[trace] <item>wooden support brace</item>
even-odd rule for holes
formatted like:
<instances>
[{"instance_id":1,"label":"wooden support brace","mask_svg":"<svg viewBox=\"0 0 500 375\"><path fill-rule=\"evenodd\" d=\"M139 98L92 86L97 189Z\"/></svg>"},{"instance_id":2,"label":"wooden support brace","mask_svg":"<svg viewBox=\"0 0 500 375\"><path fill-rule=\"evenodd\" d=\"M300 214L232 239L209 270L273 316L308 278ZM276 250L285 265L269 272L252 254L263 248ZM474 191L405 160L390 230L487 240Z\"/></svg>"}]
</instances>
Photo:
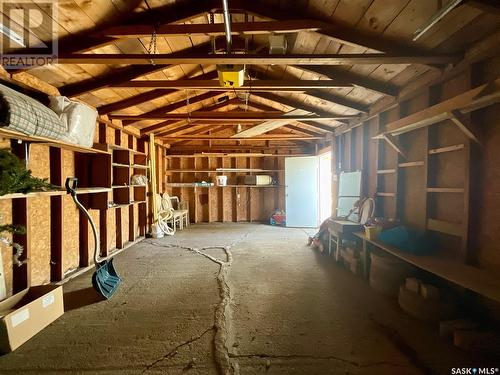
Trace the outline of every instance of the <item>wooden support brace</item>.
<instances>
[{"instance_id":1,"label":"wooden support brace","mask_svg":"<svg viewBox=\"0 0 500 375\"><path fill-rule=\"evenodd\" d=\"M452 110L450 113L450 120L457 125L457 126L466 136L480 145L482 145L482 143L479 136L475 134L475 132L473 129L473 125L469 118L464 115L458 110Z\"/></svg>"},{"instance_id":2,"label":"wooden support brace","mask_svg":"<svg viewBox=\"0 0 500 375\"><path fill-rule=\"evenodd\" d=\"M403 148L400 144L398 140L393 136L389 134L384 134L383 137L390 146L396 151L405 159L407 159L407 157L406 153Z\"/></svg>"}]
</instances>

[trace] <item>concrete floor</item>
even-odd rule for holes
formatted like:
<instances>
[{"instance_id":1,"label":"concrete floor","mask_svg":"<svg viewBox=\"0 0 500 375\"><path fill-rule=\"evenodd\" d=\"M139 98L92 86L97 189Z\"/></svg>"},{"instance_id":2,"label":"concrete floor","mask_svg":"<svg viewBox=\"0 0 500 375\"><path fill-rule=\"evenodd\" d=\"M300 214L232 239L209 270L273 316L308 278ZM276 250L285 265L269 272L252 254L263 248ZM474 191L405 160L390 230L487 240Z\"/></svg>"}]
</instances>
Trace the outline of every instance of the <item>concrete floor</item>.
<instances>
[{"instance_id":1,"label":"concrete floor","mask_svg":"<svg viewBox=\"0 0 500 375\"><path fill-rule=\"evenodd\" d=\"M395 301L377 294L361 279L334 265L331 259L316 253L306 246L306 234L301 229L290 229L248 224L208 224L192 226L172 237L157 240L147 239L116 256L115 265L124 281L116 295L109 301L96 301L93 291L89 289L91 272L81 276L64 285L67 313L13 353L0 357L0 374L336 374L449 374L452 367L483 366L477 360L439 339L435 328L412 319L400 311ZM230 246L227 252L222 248L205 249L198 253L192 250L210 246Z\"/></svg>"}]
</instances>

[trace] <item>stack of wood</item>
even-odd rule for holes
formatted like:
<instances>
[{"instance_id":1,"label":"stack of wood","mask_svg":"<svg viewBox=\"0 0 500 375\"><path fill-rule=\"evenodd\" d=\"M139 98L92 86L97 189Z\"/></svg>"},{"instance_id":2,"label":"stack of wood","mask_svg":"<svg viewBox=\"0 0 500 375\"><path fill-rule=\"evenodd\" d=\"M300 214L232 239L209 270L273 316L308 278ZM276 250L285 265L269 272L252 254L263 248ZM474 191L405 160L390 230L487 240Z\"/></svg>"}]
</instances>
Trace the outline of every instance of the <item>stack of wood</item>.
<instances>
[{"instance_id":1,"label":"stack of wood","mask_svg":"<svg viewBox=\"0 0 500 375\"><path fill-rule=\"evenodd\" d=\"M410 315L418 319L431 322L436 322L444 319L448 319L452 317L455 311L454 306L443 294L441 290L434 285L422 283L419 279L413 278L407 278L404 284L400 287L399 292L398 301L401 308Z\"/></svg>"}]
</instances>

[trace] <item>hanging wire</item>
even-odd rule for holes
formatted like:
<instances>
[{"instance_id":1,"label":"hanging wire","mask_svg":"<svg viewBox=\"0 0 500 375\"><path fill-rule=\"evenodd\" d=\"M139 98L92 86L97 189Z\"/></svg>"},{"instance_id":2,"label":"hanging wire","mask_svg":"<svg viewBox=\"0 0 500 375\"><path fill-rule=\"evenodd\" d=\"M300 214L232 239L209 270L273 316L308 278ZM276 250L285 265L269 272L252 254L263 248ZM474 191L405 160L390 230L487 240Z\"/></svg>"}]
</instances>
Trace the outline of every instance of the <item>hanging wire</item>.
<instances>
[{"instance_id":1,"label":"hanging wire","mask_svg":"<svg viewBox=\"0 0 500 375\"><path fill-rule=\"evenodd\" d=\"M156 54L157 52L157 30L159 26L159 22L155 22L153 26L153 31L150 40L149 45L147 50L149 55L150 55L150 62L152 66L156 65L154 61L151 56L152 54ZM147 7L150 12L152 9L149 4L147 0L144 0Z\"/></svg>"}]
</instances>

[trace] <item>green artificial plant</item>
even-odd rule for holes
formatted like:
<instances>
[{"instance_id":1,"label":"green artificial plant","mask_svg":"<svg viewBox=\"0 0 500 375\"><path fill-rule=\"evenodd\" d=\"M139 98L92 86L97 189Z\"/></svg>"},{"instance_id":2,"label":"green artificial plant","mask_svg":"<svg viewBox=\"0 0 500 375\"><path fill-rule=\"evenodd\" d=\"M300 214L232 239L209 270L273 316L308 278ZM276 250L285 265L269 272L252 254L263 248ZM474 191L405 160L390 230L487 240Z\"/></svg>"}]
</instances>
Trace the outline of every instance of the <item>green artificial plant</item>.
<instances>
[{"instance_id":1,"label":"green artificial plant","mask_svg":"<svg viewBox=\"0 0 500 375\"><path fill-rule=\"evenodd\" d=\"M32 176L31 170L26 169L25 163L13 154L7 149L0 149L0 196L3 195L13 193L24 193L24 194L35 191L46 191L54 188L55 187L46 180Z\"/></svg>"}]
</instances>

